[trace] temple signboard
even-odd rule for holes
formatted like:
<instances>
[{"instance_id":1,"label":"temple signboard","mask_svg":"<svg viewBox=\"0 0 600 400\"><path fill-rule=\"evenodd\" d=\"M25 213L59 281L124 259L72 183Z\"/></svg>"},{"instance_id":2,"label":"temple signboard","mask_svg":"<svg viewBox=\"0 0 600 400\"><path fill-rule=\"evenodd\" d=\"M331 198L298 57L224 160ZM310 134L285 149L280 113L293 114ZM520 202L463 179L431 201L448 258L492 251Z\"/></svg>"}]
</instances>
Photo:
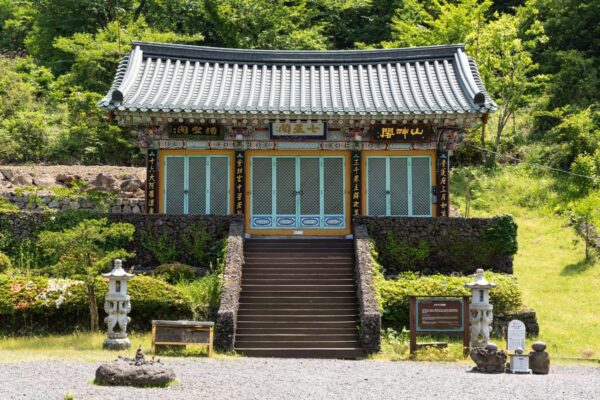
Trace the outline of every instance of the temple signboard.
<instances>
[{"instance_id":1,"label":"temple signboard","mask_svg":"<svg viewBox=\"0 0 600 400\"><path fill-rule=\"evenodd\" d=\"M294 121L288 122L272 122L269 126L271 138L299 138L322 139L326 139L327 127L327 123L310 121Z\"/></svg>"},{"instance_id":2,"label":"temple signboard","mask_svg":"<svg viewBox=\"0 0 600 400\"><path fill-rule=\"evenodd\" d=\"M201 140L203 139L208 140L214 140L223 139L224 135L224 127L220 125L210 124L189 124L179 123L170 125L170 132L169 137L172 138L184 139Z\"/></svg>"},{"instance_id":3,"label":"temple signboard","mask_svg":"<svg viewBox=\"0 0 600 400\"><path fill-rule=\"evenodd\" d=\"M384 141L411 142L420 142L429 141L433 134L433 130L431 124L376 124L371 129L371 136L373 140Z\"/></svg>"}]
</instances>

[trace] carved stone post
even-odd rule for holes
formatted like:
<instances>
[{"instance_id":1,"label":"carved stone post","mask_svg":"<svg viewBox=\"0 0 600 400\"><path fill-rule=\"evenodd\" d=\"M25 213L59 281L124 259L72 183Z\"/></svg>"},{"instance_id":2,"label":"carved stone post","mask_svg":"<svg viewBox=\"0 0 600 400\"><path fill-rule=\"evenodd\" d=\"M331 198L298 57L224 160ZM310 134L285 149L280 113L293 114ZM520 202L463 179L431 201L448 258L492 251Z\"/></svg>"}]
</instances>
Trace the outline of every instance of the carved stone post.
<instances>
[{"instance_id":1,"label":"carved stone post","mask_svg":"<svg viewBox=\"0 0 600 400\"><path fill-rule=\"evenodd\" d=\"M122 267L122 261L117 258L114 262L114 267L112 271L102 275L109 280L108 292L105 298L104 309L108 315L105 319L108 329L108 337L103 344L103 348L114 350L121 350L129 348L131 345L130 341L127 337L127 325L131 319L127 316L131 309L130 301L130 297L127 293L127 281L135 275L126 272Z\"/></svg>"}]
</instances>

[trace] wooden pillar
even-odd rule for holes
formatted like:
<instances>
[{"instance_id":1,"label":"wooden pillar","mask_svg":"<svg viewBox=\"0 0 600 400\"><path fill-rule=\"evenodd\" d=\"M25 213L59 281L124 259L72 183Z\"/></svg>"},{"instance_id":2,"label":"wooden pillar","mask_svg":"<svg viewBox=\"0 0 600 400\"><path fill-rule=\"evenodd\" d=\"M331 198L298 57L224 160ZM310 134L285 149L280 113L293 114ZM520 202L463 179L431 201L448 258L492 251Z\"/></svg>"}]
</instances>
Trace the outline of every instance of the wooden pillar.
<instances>
[{"instance_id":1,"label":"wooden pillar","mask_svg":"<svg viewBox=\"0 0 600 400\"><path fill-rule=\"evenodd\" d=\"M159 207L159 198L158 181L159 177L158 164L158 149L147 149L147 160L146 183L146 213L151 214L158 213Z\"/></svg>"},{"instance_id":2,"label":"wooden pillar","mask_svg":"<svg viewBox=\"0 0 600 400\"><path fill-rule=\"evenodd\" d=\"M438 150L436 168L436 174L437 180L436 184L437 188L437 217L449 217L449 211L449 155L447 150Z\"/></svg>"},{"instance_id":3,"label":"wooden pillar","mask_svg":"<svg viewBox=\"0 0 600 400\"><path fill-rule=\"evenodd\" d=\"M351 213L352 217L361 215L362 205L362 181L361 183L362 173L361 169L362 167L362 154L360 150L356 151L353 151L351 157Z\"/></svg>"},{"instance_id":4,"label":"wooden pillar","mask_svg":"<svg viewBox=\"0 0 600 400\"><path fill-rule=\"evenodd\" d=\"M245 152L242 150L237 150L235 153L235 161L234 184L234 214L240 215L244 214L245 198Z\"/></svg>"}]
</instances>

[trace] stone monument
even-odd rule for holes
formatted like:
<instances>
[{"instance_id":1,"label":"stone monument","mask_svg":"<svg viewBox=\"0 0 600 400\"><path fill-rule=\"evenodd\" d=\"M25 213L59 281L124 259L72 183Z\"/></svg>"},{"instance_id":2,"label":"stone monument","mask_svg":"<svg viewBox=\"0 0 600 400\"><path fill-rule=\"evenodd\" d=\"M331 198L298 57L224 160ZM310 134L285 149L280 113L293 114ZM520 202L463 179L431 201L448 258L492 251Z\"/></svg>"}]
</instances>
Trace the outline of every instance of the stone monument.
<instances>
[{"instance_id":1,"label":"stone monument","mask_svg":"<svg viewBox=\"0 0 600 400\"><path fill-rule=\"evenodd\" d=\"M135 275L126 272L122 267L122 261L117 258L114 262L114 267L112 271L103 275L109 282L108 292L105 298L104 309L108 315L105 319L108 329L108 337L103 344L103 348L114 350L121 350L129 348L131 345L130 341L127 337L127 324L131 321L127 314L131 311L130 297L127 293L127 281Z\"/></svg>"},{"instance_id":2,"label":"stone monument","mask_svg":"<svg viewBox=\"0 0 600 400\"><path fill-rule=\"evenodd\" d=\"M508 324L507 337L507 350L513 352L517 349L525 349L526 330L526 326L522 321L518 320L513 320Z\"/></svg>"},{"instance_id":3,"label":"stone monument","mask_svg":"<svg viewBox=\"0 0 600 400\"><path fill-rule=\"evenodd\" d=\"M525 348L526 330L526 325L521 321L517 320L513 320L508 324L507 337L507 351L514 352L508 356L510 356L509 371L513 373L529 373L533 372L529 368L529 355L523 354Z\"/></svg>"},{"instance_id":4,"label":"stone monument","mask_svg":"<svg viewBox=\"0 0 600 400\"><path fill-rule=\"evenodd\" d=\"M534 374L548 374L550 367L550 359L549 354L545 351L547 346L544 342L539 341L532 344L533 351L529 353L530 361L530 368Z\"/></svg>"},{"instance_id":5,"label":"stone monument","mask_svg":"<svg viewBox=\"0 0 600 400\"><path fill-rule=\"evenodd\" d=\"M472 291L471 303L469 308L470 312L470 329L471 347L478 348L485 348L488 343L492 328L493 316L493 306L489 302L489 293L490 289L495 288L496 284L488 282L485 278L483 269L476 269L476 277L474 281L465 284L465 286Z\"/></svg>"}]
</instances>

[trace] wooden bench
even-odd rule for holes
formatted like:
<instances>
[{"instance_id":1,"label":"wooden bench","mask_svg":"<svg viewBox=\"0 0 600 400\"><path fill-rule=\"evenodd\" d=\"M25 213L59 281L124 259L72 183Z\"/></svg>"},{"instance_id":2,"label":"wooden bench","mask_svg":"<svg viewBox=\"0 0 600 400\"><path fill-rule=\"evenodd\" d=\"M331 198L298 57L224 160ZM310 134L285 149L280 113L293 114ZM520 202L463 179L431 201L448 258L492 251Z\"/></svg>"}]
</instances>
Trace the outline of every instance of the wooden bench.
<instances>
[{"instance_id":1,"label":"wooden bench","mask_svg":"<svg viewBox=\"0 0 600 400\"><path fill-rule=\"evenodd\" d=\"M211 357L213 352L213 336L214 322L189 321L181 320L177 321L163 320L152 320L152 345L153 351L156 351L156 346L165 345L175 345L179 346L194 345L203 345L208 346L208 356Z\"/></svg>"}]
</instances>

